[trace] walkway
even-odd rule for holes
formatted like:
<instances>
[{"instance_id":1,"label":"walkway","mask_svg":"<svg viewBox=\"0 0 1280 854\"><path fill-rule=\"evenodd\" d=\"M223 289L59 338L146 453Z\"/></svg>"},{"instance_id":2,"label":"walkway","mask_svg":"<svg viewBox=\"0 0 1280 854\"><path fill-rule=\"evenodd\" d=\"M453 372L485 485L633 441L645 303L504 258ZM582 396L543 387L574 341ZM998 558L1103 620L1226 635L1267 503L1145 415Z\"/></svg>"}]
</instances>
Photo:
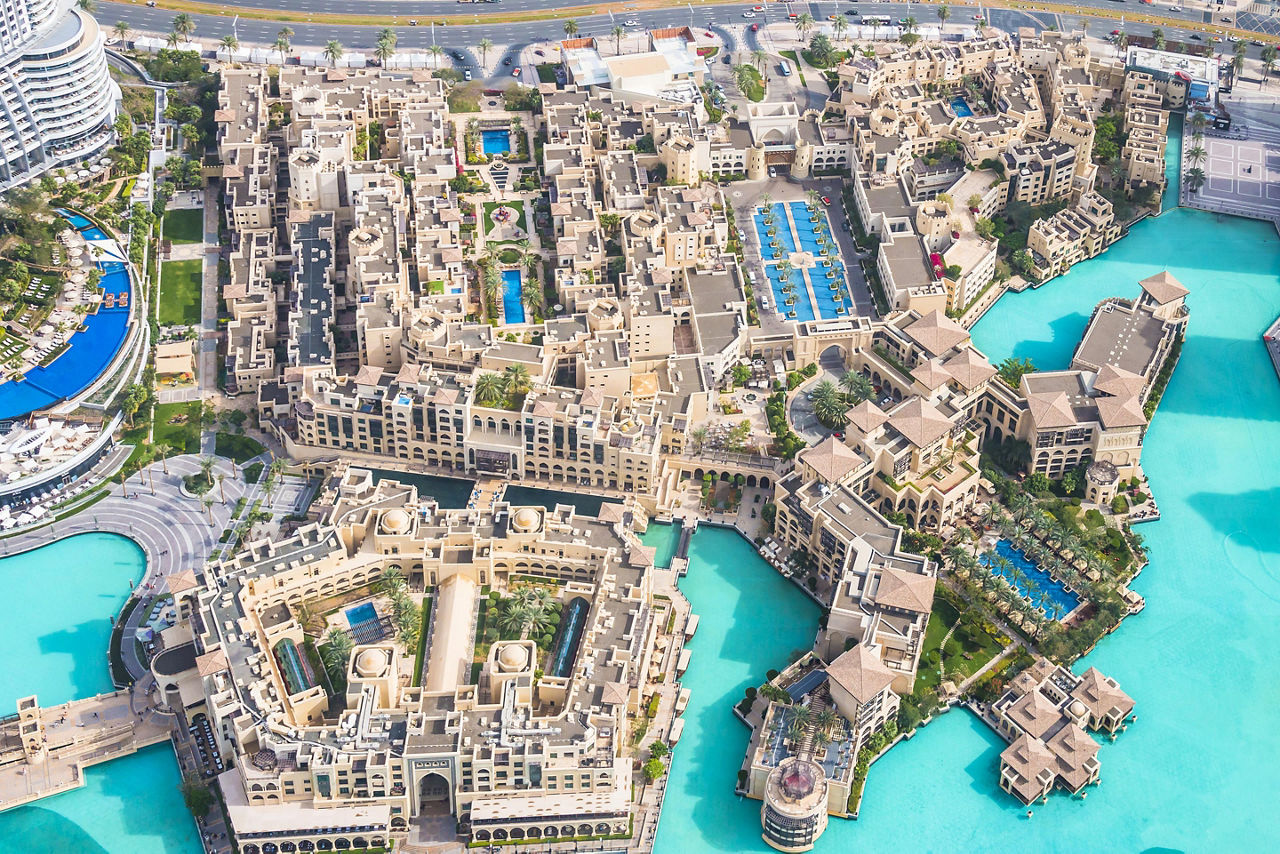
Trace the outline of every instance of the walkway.
<instances>
[{"instance_id":1,"label":"walkway","mask_svg":"<svg viewBox=\"0 0 1280 854\"><path fill-rule=\"evenodd\" d=\"M119 691L35 711L41 723L42 737L47 754L35 763L28 761L19 732L20 724L16 715L5 721L0 731L0 810L8 809L84 785L83 769L169 739L170 719L146 706L146 695L136 698L128 691Z\"/></svg>"},{"instance_id":2,"label":"walkway","mask_svg":"<svg viewBox=\"0 0 1280 854\"><path fill-rule=\"evenodd\" d=\"M206 189L204 208L204 241L205 247L201 301L201 322L197 348L197 381L199 389L199 397L207 399L212 393L217 391L217 356L218 334L217 330L218 264L221 250L218 233L218 214L219 208L217 194L212 184ZM215 430L206 429L201 438L201 452L207 455L213 453L215 446Z\"/></svg>"}]
</instances>

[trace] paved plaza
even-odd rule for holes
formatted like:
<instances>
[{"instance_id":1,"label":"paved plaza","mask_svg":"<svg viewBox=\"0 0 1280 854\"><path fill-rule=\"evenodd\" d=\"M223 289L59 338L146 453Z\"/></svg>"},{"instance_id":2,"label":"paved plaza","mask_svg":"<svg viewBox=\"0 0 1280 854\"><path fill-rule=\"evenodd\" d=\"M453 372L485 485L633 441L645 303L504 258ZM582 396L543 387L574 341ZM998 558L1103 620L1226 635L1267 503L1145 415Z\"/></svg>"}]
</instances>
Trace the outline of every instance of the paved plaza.
<instances>
[{"instance_id":1,"label":"paved plaza","mask_svg":"<svg viewBox=\"0 0 1280 854\"><path fill-rule=\"evenodd\" d=\"M1250 130L1249 138L1242 140L1206 137L1203 145L1207 154L1204 167L1206 183L1192 198L1223 212L1239 212L1267 218L1280 216L1280 131L1257 127Z\"/></svg>"}]
</instances>

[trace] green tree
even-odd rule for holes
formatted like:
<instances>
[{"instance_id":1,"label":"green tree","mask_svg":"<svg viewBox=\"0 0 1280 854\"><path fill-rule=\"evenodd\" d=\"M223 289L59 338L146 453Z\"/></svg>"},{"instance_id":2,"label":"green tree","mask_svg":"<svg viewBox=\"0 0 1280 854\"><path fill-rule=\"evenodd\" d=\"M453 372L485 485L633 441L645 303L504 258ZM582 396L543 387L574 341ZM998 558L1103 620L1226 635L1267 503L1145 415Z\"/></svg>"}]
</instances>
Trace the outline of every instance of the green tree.
<instances>
[{"instance_id":1,"label":"green tree","mask_svg":"<svg viewBox=\"0 0 1280 854\"><path fill-rule=\"evenodd\" d=\"M949 7L945 4L940 4L936 10L936 14L941 25L945 26L946 21L948 20L951 14Z\"/></svg>"},{"instance_id":2,"label":"green tree","mask_svg":"<svg viewBox=\"0 0 1280 854\"><path fill-rule=\"evenodd\" d=\"M809 58L815 67L826 68L835 62L835 50L829 38L824 33L816 33L811 40L809 47Z\"/></svg>"},{"instance_id":3,"label":"green tree","mask_svg":"<svg viewBox=\"0 0 1280 854\"><path fill-rule=\"evenodd\" d=\"M113 25L112 29L116 36L122 43L126 41L131 30L130 24L122 21L118 21Z\"/></svg>"},{"instance_id":4,"label":"green tree","mask_svg":"<svg viewBox=\"0 0 1280 854\"><path fill-rule=\"evenodd\" d=\"M666 766L660 758L652 757L643 765L643 773L647 782L652 783L661 777L666 772Z\"/></svg>"},{"instance_id":5,"label":"green tree","mask_svg":"<svg viewBox=\"0 0 1280 854\"><path fill-rule=\"evenodd\" d=\"M477 378L475 386L475 396L478 403L485 406L494 406L503 400L506 396L505 384L502 376L495 373L483 373Z\"/></svg>"},{"instance_id":6,"label":"green tree","mask_svg":"<svg viewBox=\"0 0 1280 854\"><path fill-rule=\"evenodd\" d=\"M832 33L837 41L841 41L848 30L849 24L849 18L844 14L837 14L832 22Z\"/></svg>"},{"instance_id":7,"label":"green tree","mask_svg":"<svg viewBox=\"0 0 1280 854\"><path fill-rule=\"evenodd\" d=\"M797 32L801 41L807 40L815 25L815 21L812 15L807 12L803 12L797 17L794 23Z\"/></svg>"},{"instance_id":8,"label":"green tree","mask_svg":"<svg viewBox=\"0 0 1280 854\"><path fill-rule=\"evenodd\" d=\"M1029 358L1020 359L1014 356L1008 356L998 367L998 376L1009 386L1015 389L1019 387L1022 376L1037 371L1034 364Z\"/></svg>"},{"instance_id":9,"label":"green tree","mask_svg":"<svg viewBox=\"0 0 1280 854\"><path fill-rule=\"evenodd\" d=\"M833 429L837 429L844 426L846 422L845 413L848 407L845 398L831 381L824 380L817 385L812 392L812 402L814 414L823 425Z\"/></svg>"},{"instance_id":10,"label":"green tree","mask_svg":"<svg viewBox=\"0 0 1280 854\"><path fill-rule=\"evenodd\" d=\"M336 627L330 629L325 636L325 645L322 651L322 658L332 678L339 678L344 674L351 652L354 647L354 642L348 633Z\"/></svg>"},{"instance_id":11,"label":"green tree","mask_svg":"<svg viewBox=\"0 0 1280 854\"><path fill-rule=\"evenodd\" d=\"M514 396L526 393L530 390L531 380L528 369L522 364L508 365L504 370L503 375L504 386L507 394Z\"/></svg>"},{"instance_id":12,"label":"green tree","mask_svg":"<svg viewBox=\"0 0 1280 854\"><path fill-rule=\"evenodd\" d=\"M343 46L336 40L329 40L326 44L323 53L324 57L328 60L331 65L336 65L338 61L343 55Z\"/></svg>"},{"instance_id":13,"label":"green tree","mask_svg":"<svg viewBox=\"0 0 1280 854\"><path fill-rule=\"evenodd\" d=\"M615 42L615 54L621 55L620 42L626 31L621 25L616 25L612 28L611 33Z\"/></svg>"},{"instance_id":14,"label":"green tree","mask_svg":"<svg viewBox=\"0 0 1280 854\"><path fill-rule=\"evenodd\" d=\"M1157 27L1152 30L1153 47L1157 50L1164 50L1166 43L1166 37L1162 28Z\"/></svg>"},{"instance_id":15,"label":"green tree","mask_svg":"<svg viewBox=\"0 0 1280 854\"><path fill-rule=\"evenodd\" d=\"M232 53L238 50L239 44L238 38L233 34L228 34L220 39L219 43L221 47L230 53Z\"/></svg>"},{"instance_id":16,"label":"green tree","mask_svg":"<svg viewBox=\"0 0 1280 854\"><path fill-rule=\"evenodd\" d=\"M1277 60L1278 52L1275 45L1268 44L1261 49L1260 56L1264 73L1264 85L1269 79L1272 73Z\"/></svg>"},{"instance_id":17,"label":"green tree","mask_svg":"<svg viewBox=\"0 0 1280 854\"><path fill-rule=\"evenodd\" d=\"M871 398L874 393L874 387L870 379L859 371L848 371L840 380L840 387L845 391L847 404L851 405L856 404Z\"/></svg>"},{"instance_id":18,"label":"green tree","mask_svg":"<svg viewBox=\"0 0 1280 854\"><path fill-rule=\"evenodd\" d=\"M174 17L171 25L172 31L183 37L184 42L195 32L196 24L188 13L180 13Z\"/></svg>"},{"instance_id":19,"label":"green tree","mask_svg":"<svg viewBox=\"0 0 1280 854\"><path fill-rule=\"evenodd\" d=\"M199 780L193 777L186 777L179 787L183 796L184 802L191 813L198 818L206 816L216 800L209 787Z\"/></svg>"},{"instance_id":20,"label":"green tree","mask_svg":"<svg viewBox=\"0 0 1280 854\"><path fill-rule=\"evenodd\" d=\"M563 31L567 38L573 38L578 33L579 29L577 22L573 19L567 19L563 25Z\"/></svg>"},{"instance_id":21,"label":"green tree","mask_svg":"<svg viewBox=\"0 0 1280 854\"><path fill-rule=\"evenodd\" d=\"M493 43L489 38L485 37L480 40L478 44L478 49L481 55L482 65L487 64L487 52L493 47Z\"/></svg>"}]
</instances>

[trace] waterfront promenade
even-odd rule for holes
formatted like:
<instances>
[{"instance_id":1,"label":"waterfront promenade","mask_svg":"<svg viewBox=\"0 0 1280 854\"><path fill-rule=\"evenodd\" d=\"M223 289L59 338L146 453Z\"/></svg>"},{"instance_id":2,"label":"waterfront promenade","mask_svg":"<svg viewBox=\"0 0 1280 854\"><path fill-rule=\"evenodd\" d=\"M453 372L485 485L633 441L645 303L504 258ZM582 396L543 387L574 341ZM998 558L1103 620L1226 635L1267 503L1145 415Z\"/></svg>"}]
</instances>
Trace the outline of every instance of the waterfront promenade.
<instances>
[{"instance_id":1,"label":"waterfront promenade","mask_svg":"<svg viewBox=\"0 0 1280 854\"><path fill-rule=\"evenodd\" d=\"M85 768L125 755L169 739L171 718L152 709L144 690L124 690L62 704L45 709L32 705L25 716L11 715L0 721L0 812L83 786ZM35 733L41 748L34 752L24 745L23 732Z\"/></svg>"}]
</instances>

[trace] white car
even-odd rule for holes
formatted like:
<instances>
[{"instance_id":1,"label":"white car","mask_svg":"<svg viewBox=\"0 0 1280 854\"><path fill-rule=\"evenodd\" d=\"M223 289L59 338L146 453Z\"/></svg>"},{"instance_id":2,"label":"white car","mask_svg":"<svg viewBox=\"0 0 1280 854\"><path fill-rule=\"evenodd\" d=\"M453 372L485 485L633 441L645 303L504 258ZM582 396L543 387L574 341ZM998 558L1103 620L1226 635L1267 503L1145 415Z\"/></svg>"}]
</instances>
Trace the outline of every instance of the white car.
<instances>
[{"instance_id":1,"label":"white car","mask_svg":"<svg viewBox=\"0 0 1280 854\"><path fill-rule=\"evenodd\" d=\"M624 22L624 26L631 27L637 27L642 26L638 20L632 19Z\"/></svg>"},{"instance_id":2,"label":"white car","mask_svg":"<svg viewBox=\"0 0 1280 854\"><path fill-rule=\"evenodd\" d=\"M1173 12L1182 12L1183 10L1181 6L1174 5L1169 7L1168 11Z\"/></svg>"},{"instance_id":3,"label":"white car","mask_svg":"<svg viewBox=\"0 0 1280 854\"><path fill-rule=\"evenodd\" d=\"M755 13L751 11L746 11L742 13L742 17L746 19L751 19L755 17Z\"/></svg>"}]
</instances>

